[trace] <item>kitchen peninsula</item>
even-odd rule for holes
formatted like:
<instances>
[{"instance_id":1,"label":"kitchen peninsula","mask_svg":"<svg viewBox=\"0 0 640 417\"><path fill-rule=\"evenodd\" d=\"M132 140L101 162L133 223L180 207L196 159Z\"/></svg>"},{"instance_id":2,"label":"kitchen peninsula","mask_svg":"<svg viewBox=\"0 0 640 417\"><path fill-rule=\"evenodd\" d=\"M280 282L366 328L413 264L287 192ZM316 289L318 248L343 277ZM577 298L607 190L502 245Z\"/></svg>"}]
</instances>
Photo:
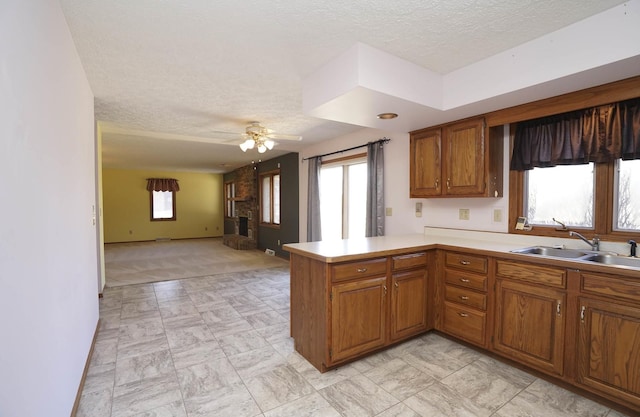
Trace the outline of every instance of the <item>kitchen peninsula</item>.
<instances>
[{"instance_id":1,"label":"kitchen peninsula","mask_svg":"<svg viewBox=\"0 0 640 417\"><path fill-rule=\"evenodd\" d=\"M290 252L291 298L291 329L295 350L322 372L339 366L431 330L435 330L518 363L558 381L571 384L583 391L640 412L640 287L640 268L606 265L582 260L511 252L532 245L558 246L569 245L582 249L578 240L482 232L442 230L435 233L291 244L283 245ZM618 246L608 243L605 250Z\"/></svg>"}]
</instances>

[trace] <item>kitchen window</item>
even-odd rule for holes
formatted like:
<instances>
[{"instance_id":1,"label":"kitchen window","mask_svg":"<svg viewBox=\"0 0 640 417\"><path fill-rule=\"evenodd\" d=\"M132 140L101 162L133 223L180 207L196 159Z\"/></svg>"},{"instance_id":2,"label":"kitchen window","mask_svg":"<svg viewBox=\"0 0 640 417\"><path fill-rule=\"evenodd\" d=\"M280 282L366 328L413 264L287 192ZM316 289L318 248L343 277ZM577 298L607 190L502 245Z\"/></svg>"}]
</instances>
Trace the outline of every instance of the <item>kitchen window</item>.
<instances>
[{"instance_id":1,"label":"kitchen window","mask_svg":"<svg viewBox=\"0 0 640 417\"><path fill-rule=\"evenodd\" d=\"M365 236L366 222L366 205L367 171L366 154L360 154L352 157L341 158L331 161L323 162L320 174L320 204L322 235L322 240L330 240L352 238Z\"/></svg>"},{"instance_id":2,"label":"kitchen window","mask_svg":"<svg viewBox=\"0 0 640 417\"><path fill-rule=\"evenodd\" d=\"M594 194L595 188L594 163L588 164L559 166L552 168L535 168L525 172L525 178L526 190L524 194L524 212L530 225L559 227L554 218L569 226L588 228L594 228Z\"/></svg>"},{"instance_id":3,"label":"kitchen window","mask_svg":"<svg viewBox=\"0 0 640 417\"><path fill-rule=\"evenodd\" d=\"M615 195L614 204L613 231L632 231L637 233L640 229L640 187L638 187L638 178L640 178L640 160L618 160L615 169L615 185L614 189Z\"/></svg>"}]
</instances>

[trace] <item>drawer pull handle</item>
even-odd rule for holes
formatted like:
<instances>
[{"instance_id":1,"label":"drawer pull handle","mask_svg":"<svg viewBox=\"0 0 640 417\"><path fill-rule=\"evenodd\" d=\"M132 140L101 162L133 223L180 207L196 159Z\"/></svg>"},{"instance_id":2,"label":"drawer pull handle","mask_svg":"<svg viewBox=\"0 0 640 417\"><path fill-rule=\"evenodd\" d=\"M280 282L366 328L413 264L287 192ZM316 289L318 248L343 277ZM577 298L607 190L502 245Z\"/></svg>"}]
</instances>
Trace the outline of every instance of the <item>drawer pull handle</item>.
<instances>
[{"instance_id":1,"label":"drawer pull handle","mask_svg":"<svg viewBox=\"0 0 640 417\"><path fill-rule=\"evenodd\" d=\"M460 264L463 265L470 265L471 263L470 261L462 260L460 260Z\"/></svg>"},{"instance_id":2,"label":"drawer pull handle","mask_svg":"<svg viewBox=\"0 0 640 417\"><path fill-rule=\"evenodd\" d=\"M458 312L458 314L459 316L465 318L463 317L468 317L468 314L463 312Z\"/></svg>"},{"instance_id":3,"label":"drawer pull handle","mask_svg":"<svg viewBox=\"0 0 640 417\"><path fill-rule=\"evenodd\" d=\"M357 268L357 272L359 273L363 273L367 271L367 268Z\"/></svg>"},{"instance_id":4,"label":"drawer pull handle","mask_svg":"<svg viewBox=\"0 0 640 417\"><path fill-rule=\"evenodd\" d=\"M556 311L558 316L562 315L561 314L561 303L559 300L557 303Z\"/></svg>"},{"instance_id":5,"label":"drawer pull handle","mask_svg":"<svg viewBox=\"0 0 640 417\"><path fill-rule=\"evenodd\" d=\"M399 286L398 282L395 282L394 285L397 290L399 287Z\"/></svg>"},{"instance_id":6,"label":"drawer pull handle","mask_svg":"<svg viewBox=\"0 0 640 417\"><path fill-rule=\"evenodd\" d=\"M384 294L385 296L387 293L387 286L385 285L383 286Z\"/></svg>"},{"instance_id":7,"label":"drawer pull handle","mask_svg":"<svg viewBox=\"0 0 640 417\"><path fill-rule=\"evenodd\" d=\"M469 279L465 278L460 278L460 281L465 283L469 283L470 281Z\"/></svg>"},{"instance_id":8,"label":"drawer pull handle","mask_svg":"<svg viewBox=\"0 0 640 417\"><path fill-rule=\"evenodd\" d=\"M467 296L460 296L459 298L462 300L469 300L469 297Z\"/></svg>"},{"instance_id":9,"label":"drawer pull handle","mask_svg":"<svg viewBox=\"0 0 640 417\"><path fill-rule=\"evenodd\" d=\"M585 312L586 308L585 306L581 306L580 317L581 322L585 323L584 322L585 318Z\"/></svg>"}]
</instances>

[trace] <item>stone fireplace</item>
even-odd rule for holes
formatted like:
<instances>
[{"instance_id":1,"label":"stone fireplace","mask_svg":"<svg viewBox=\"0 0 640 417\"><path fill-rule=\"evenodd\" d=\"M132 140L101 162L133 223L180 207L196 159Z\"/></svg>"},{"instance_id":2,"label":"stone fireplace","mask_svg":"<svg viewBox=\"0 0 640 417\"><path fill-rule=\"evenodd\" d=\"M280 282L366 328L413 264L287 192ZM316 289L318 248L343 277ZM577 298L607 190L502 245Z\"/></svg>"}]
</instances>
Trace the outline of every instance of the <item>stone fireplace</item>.
<instances>
[{"instance_id":1,"label":"stone fireplace","mask_svg":"<svg viewBox=\"0 0 640 417\"><path fill-rule=\"evenodd\" d=\"M255 165L250 165L240 168L225 176L225 181L232 181L235 186L236 195L234 199L235 209L234 217L225 218L225 233L222 240L224 244L235 249L255 249L257 245L258 216L256 215L258 198L257 175L257 170Z\"/></svg>"}]
</instances>

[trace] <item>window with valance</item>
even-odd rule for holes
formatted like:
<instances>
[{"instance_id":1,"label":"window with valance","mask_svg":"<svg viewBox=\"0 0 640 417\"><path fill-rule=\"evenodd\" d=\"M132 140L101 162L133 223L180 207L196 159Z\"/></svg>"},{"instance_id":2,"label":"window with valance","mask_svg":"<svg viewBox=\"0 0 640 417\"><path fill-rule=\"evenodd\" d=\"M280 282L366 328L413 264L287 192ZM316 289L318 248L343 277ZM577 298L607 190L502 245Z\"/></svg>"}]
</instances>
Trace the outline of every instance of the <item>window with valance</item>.
<instances>
[{"instance_id":1,"label":"window with valance","mask_svg":"<svg viewBox=\"0 0 640 417\"><path fill-rule=\"evenodd\" d=\"M150 221L167 221L176 220L176 202L175 193L180 190L177 179L167 178L148 178L146 188L150 194Z\"/></svg>"},{"instance_id":2,"label":"window with valance","mask_svg":"<svg viewBox=\"0 0 640 417\"><path fill-rule=\"evenodd\" d=\"M516 123L510 167L520 195L516 216L527 216L532 226L549 226L549 232L570 229L582 229L603 235L618 236L623 239L640 230L640 188L631 186L640 174L640 98L623 101Z\"/></svg>"}]
</instances>

